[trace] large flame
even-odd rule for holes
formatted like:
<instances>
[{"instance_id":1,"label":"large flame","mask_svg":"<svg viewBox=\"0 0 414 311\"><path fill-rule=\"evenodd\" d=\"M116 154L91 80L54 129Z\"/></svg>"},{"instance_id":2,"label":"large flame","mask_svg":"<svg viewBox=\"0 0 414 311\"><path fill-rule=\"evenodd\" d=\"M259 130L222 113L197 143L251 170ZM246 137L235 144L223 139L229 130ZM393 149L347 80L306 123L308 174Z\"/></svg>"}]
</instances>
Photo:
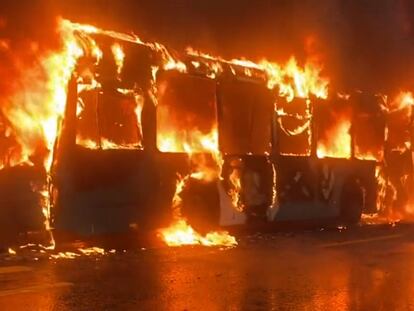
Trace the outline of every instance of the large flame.
<instances>
[{"instance_id":1,"label":"large flame","mask_svg":"<svg viewBox=\"0 0 414 311\"><path fill-rule=\"evenodd\" d=\"M218 133L217 129L212 129L209 133L205 134L194 128L190 133L186 132L164 133L157 135L157 141L158 149L163 152L184 152L190 154L196 152L206 152L213 153L217 152L218 148Z\"/></svg>"},{"instance_id":2,"label":"large flame","mask_svg":"<svg viewBox=\"0 0 414 311\"><path fill-rule=\"evenodd\" d=\"M61 39L61 46L58 50L41 53L33 66L22 68L13 91L9 96L3 97L1 110L7 121L5 133L16 140L18 146L9 151L8 157L0 163L0 167L8 167L22 164L33 165L41 164L49 174L53 160L53 152L65 109L68 82L74 73L78 60L86 54L93 56L97 65L104 55L96 41L90 38L87 45L79 40L78 33L88 37L97 34L107 35L115 40L110 49L116 65L117 78L120 79L126 55L121 42L127 42L146 46L161 55L162 63L152 66L152 88L150 94L155 104L157 102L156 75L159 70L174 70L188 73L192 65L196 69L207 67L207 78L218 78L228 67L235 76L241 71L246 77L253 77L259 72L264 75L268 88L277 91L278 95L286 98L289 103L296 97L303 98L317 97L327 99L329 79L322 76L322 68L319 64L308 62L301 67L295 57L291 57L284 65L265 59L256 62L241 58L227 60L220 56L214 56L188 48L184 54L175 54L158 42L147 42L135 35L100 29L94 26L79 24L59 19L58 33ZM180 194L189 178L210 181L219 179L221 175L222 159L219 150L217 126L207 133L203 133L196 129L186 133L174 132L157 135L157 145L161 152L183 152L188 154L193 166L190 174L179 180L172 205L175 210L179 210L181 202ZM236 239L225 232L212 232L204 236L197 233L178 212L173 224L168 228L162 230L161 235L168 245L198 244L205 245L237 245ZM351 122L345 119L338 118L336 125L330 129L326 140L318 142L317 153L318 158L328 157L347 158L351 157L351 138L350 134ZM389 113L403 111L407 118L411 113L411 108L414 104L413 94L409 92L401 92L395 99L389 102ZM131 144L118 144L103 137L99 143L86 139L78 138L78 143L89 148L116 149L134 149L143 147ZM135 100L135 113L139 130L142 135L141 116L143 105L143 96L135 89L118 89L121 94L133 96ZM94 76L85 79L80 75L78 79L78 92L102 89L98 77ZM46 228L50 230L50 201L48 187L37 189L44 199L43 210ZM241 185L240 177L235 173L230 176L230 181L234 189L231 195L234 206L239 207L239 197ZM200 153L207 153L213 156L216 165L212 166ZM9 50L9 42L0 39L0 50ZM297 128L294 134L302 132L310 127L307 122L303 127ZM408 139L400 148L406 150L410 143ZM392 188L385 179L380 182L385 187ZM375 159L374 155L367 154L364 159ZM191 62L186 62L187 57L195 57Z\"/></svg>"},{"instance_id":3,"label":"large flame","mask_svg":"<svg viewBox=\"0 0 414 311\"><path fill-rule=\"evenodd\" d=\"M83 55L83 51L78 44L67 21L59 20L58 33L61 39L61 46L59 50L39 53L37 62L31 66L20 68L19 76L15 80L14 92L1 103L2 112L10 125L9 131L19 145L18 152L14 152L13 157L8 159L8 163L1 163L2 166L13 166L22 164L35 165L42 165L49 175L51 169L54 146L59 133L60 122L64 116L67 92L67 86L77 63L77 59ZM45 217L45 227L50 233L50 202L47 180L42 187L36 186L34 190L38 191L43 198L42 211ZM51 247L54 247L54 240L51 234Z\"/></svg>"},{"instance_id":4,"label":"large flame","mask_svg":"<svg viewBox=\"0 0 414 311\"><path fill-rule=\"evenodd\" d=\"M176 190L172 202L173 214L174 222L168 227L160 230L160 234L164 242L169 246L197 245L212 246L222 246L231 247L237 245L237 240L226 231L213 231L208 233L204 236L195 231L187 222L185 218L182 217L181 212L181 207L182 201L181 194L187 182L191 178L199 178L204 179L202 171L200 175L196 173L188 175L183 178L179 178L176 185Z\"/></svg>"},{"instance_id":5,"label":"large flame","mask_svg":"<svg viewBox=\"0 0 414 311\"><path fill-rule=\"evenodd\" d=\"M180 219L169 227L161 231L162 236L165 242L169 246L197 245L212 246L225 246L229 247L236 246L237 242L235 238L226 232L218 232L216 231L207 233L205 236L203 236L196 232L184 219Z\"/></svg>"},{"instance_id":6,"label":"large flame","mask_svg":"<svg viewBox=\"0 0 414 311\"><path fill-rule=\"evenodd\" d=\"M242 59L238 59L226 60L219 56L213 56L209 54L194 50L193 48L189 47L186 52L190 55L204 58L208 61L206 65L211 69L211 77L214 78L223 71L222 63L232 66L240 66L244 68L244 73L248 76L252 75L251 70L258 70L264 72L267 78L267 85L269 89L279 88L279 95L287 98L288 101L292 101L295 97L304 98L308 98L312 95L318 98L326 99L328 96L328 91L329 79L321 76L322 68L320 65L313 62L307 62L303 68L299 66L296 58L292 56L287 63L283 65L264 59L258 62L254 62L250 60Z\"/></svg>"},{"instance_id":7,"label":"large flame","mask_svg":"<svg viewBox=\"0 0 414 311\"><path fill-rule=\"evenodd\" d=\"M172 224L168 227L160 230L160 234L165 243L170 246L194 245L215 246L236 246L238 241L226 231L213 231L208 233L204 236L195 231L188 223L181 213L182 200L181 195L187 183L191 179L195 179L205 181L219 181L222 168L222 158L218 148L218 134L216 129L207 135L203 135L198 131L194 131L194 135L189 143L173 136L169 140L165 140L165 137L160 138L162 142L169 142L160 145L165 146L163 151L176 150L179 146L187 153L192 164L192 172L185 176L177 180L175 192L172 200L173 220ZM206 153L212 155L214 163L206 161Z\"/></svg>"},{"instance_id":8,"label":"large flame","mask_svg":"<svg viewBox=\"0 0 414 311\"><path fill-rule=\"evenodd\" d=\"M292 101L294 97L305 98L309 98L310 95L325 99L328 97L328 88L329 80L320 76L322 68L313 63L306 63L303 69L298 65L295 58L291 57L287 63L283 66L265 60L260 63L268 75L268 87L270 88L279 87L279 95L287 98L288 101Z\"/></svg>"},{"instance_id":9,"label":"large flame","mask_svg":"<svg viewBox=\"0 0 414 311\"><path fill-rule=\"evenodd\" d=\"M17 91L7 98L1 109L11 125L10 131L15 135L21 149L19 156L14 155L9 165L14 165L22 163L31 163L30 157L37 152L41 145L49 151L44 160L44 165L48 170L51 165L53 147L58 133L60 121L63 116L66 101L67 83L74 71L78 59L87 53L95 57L98 64L102 57L102 51L94 40L90 39L89 51L85 51L85 45L76 37L75 33L79 32L85 35L103 34L119 41L124 41L144 45L160 53L164 60L162 66L163 70L177 70L183 72L187 72L187 66L181 61L173 57L165 46L157 42L146 42L135 35L100 29L91 25L74 23L68 20L60 19L58 30L62 43L61 51L49 52L41 56L38 64L32 68L25 69L21 75ZM242 66L246 71L253 70L261 70L267 74L269 89L278 86L280 94L289 98L314 96L326 98L328 94L327 87L329 80L320 77L321 68L310 63L301 68L293 56L283 67L266 59L256 63L249 60L240 59L226 60L218 56L213 56L188 48L186 54L200 57L216 64L210 65L217 74L222 70L222 63L234 66ZM189 138L193 146L180 145L179 149L187 152L189 148L194 150L217 149L216 129L212 129L210 137L204 137L198 133L194 133L194 137ZM125 53L120 43L115 42L111 47L118 74L122 71ZM176 137L161 137L159 145L162 151L169 151L171 145L178 145L183 139ZM94 89L99 89L100 83L93 79L87 84L79 83L78 91ZM143 106L137 105L137 112L141 111ZM5 40L3 45L8 46ZM154 67L156 73L158 68Z\"/></svg>"},{"instance_id":10,"label":"large flame","mask_svg":"<svg viewBox=\"0 0 414 311\"><path fill-rule=\"evenodd\" d=\"M67 89L67 85L75 67L77 60L83 53L66 21L60 19L58 30L63 45L60 50L46 53L40 56L38 61L33 67L23 68L16 82L15 92L2 103L1 108L3 113L11 125L11 131L19 144L21 151L18 157L16 156L11 163L2 164L12 166L24 163L33 164L30 158L40 151L41 147L47 150L43 163L45 168L49 170L51 165L53 148L58 134L59 122L63 116L65 109Z\"/></svg>"},{"instance_id":11,"label":"large flame","mask_svg":"<svg viewBox=\"0 0 414 311\"><path fill-rule=\"evenodd\" d=\"M329 131L327 139L318 142L317 150L317 154L318 158L330 157L337 158L350 158L351 154L351 137L350 133L351 123L349 120L338 121L334 128Z\"/></svg>"}]
</instances>

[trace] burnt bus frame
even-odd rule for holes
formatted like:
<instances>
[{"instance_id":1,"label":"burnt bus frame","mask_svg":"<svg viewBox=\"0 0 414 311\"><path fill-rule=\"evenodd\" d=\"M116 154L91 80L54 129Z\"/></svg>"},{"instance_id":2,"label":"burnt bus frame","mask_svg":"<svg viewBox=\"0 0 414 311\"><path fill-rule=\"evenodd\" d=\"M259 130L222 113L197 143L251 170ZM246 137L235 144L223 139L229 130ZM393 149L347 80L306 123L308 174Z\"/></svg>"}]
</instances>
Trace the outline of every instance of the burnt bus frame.
<instances>
[{"instance_id":1,"label":"burnt bus frame","mask_svg":"<svg viewBox=\"0 0 414 311\"><path fill-rule=\"evenodd\" d=\"M143 154L146 161L156 168L157 182L153 184L161 183L164 186L157 186L150 191L154 193L165 193L167 198L154 204L160 206L156 211L149 209L149 206L141 206L137 209L149 210L146 215L153 213L158 214L164 224L168 223L171 216L168 204L173 195L174 187L166 185L171 183L176 177L176 172L184 172L189 169L185 154L172 154L160 152L157 148L156 135L156 107L148 94L148 90L145 91L145 102L143 112L142 124L143 132L143 150L127 150L122 152L130 152ZM76 126L77 84L74 78L69 82L68 91L68 96L63 127L58 142L58 151L53 171L54 186L57 190L58 195L54 203L53 214L58 219L59 210L66 204L59 200L59 193L65 186L62 177L62 173L71 169L66 163L71 163L71 157L76 150ZM271 121L271 128L276 127L276 130L272 130L271 139L271 153L267 155L256 156L270 162L276 171L276 175L281 172L279 168L286 156L281 156L278 147L278 139L277 134L279 130L278 123L273 119L279 117L275 114ZM311 119L311 126L312 136L311 151L310 160L316 162L331 161L328 159L318 159L316 156L316 149L315 120ZM351 148L352 152L351 159L335 159L334 162L355 163L367 163L368 166L372 166L372 161L367 161L359 160L354 157L354 139L351 139L352 146ZM148 224L148 219L154 220L154 217L144 217L139 226L147 229L153 227ZM314 180L315 192L319 191L317 179L319 178L314 174L312 178ZM349 175L353 178L357 172L357 168L351 168ZM304 157L289 157L296 161L295 158L299 161L303 161ZM219 97L216 93L216 104L220 105ZM282 221L287 220L276 217L274 221ZM162 167L166 170L165 174L160 173ZM60 229L59 220L56 224L57 229ZM117 149L104 152L119 152ZM238 156L252 157L250 155L233 155ZM279 188L276 178L276 183L273 187ZM161 224L157 221L155 227L157 227ZM310 206L316 202L308 202ZM217 113L221 112L218 106ZM216 84L220 82L216 78ZM355 217L351 220L355 223ZM101 149L95 152L102 152ZM177 165L170 165L175 162ZM284 208L281 205L277 208ZM276 95L274 100L277 101ZM351 130L351 138L353 134ZM220 131L219 119L218 121Z\"/></svg>"},{"instance_id":2,"label":"burnt bus frame","mask_svg":"<svg viewBox=\"0 0 414 311\"><path fill-rule=\"evenodd\" d=\"M313 198L298 203L306 206L311 209L319 205L335 208L336 212L332 215L314 216L307 214L309 217L301 220L307 222L319 224L334 223L339 221L339 223L352 224L358 222L363 212L372 212L376 210L376 193L377 189L376 185L375 170L377 163L372 160L363 160L355 158L355 135L352 124L355 122L355 115L352 114L350 131L351 141L351 153L350 158L317 158L317 151L318 134L317 125L317 116L314 112L314 107L318 102L324 100L313 97L309 99L310 111L310 154L301 156L289 155L284 155L280 153L278 138L282 130L277 119L281 117L275 111L274 132L272 144L273 148L272 159L276 169L276 176L283 174L281 168L286 165L286 161L300 163L309 162L309 167L310 181L313 194ZM328 202L320 199L320 195L315 195L321 193L320 173L314 167L329 166L334 170L338 170L339 181L335 179L335 183L333 187L334 197ZM281 222L296 222L287 215L287 212L282 215L276 214L275 220ZM345 205L353 205L352 201L347 200L346 196L352 196L360 201L359 205L350 207ZM277 178L276 187L278 196L284 185ZM283 203L280 203L278 209L284 209ZM364 181L361 185L360 179Z\"/></svg>"}]
</instances>

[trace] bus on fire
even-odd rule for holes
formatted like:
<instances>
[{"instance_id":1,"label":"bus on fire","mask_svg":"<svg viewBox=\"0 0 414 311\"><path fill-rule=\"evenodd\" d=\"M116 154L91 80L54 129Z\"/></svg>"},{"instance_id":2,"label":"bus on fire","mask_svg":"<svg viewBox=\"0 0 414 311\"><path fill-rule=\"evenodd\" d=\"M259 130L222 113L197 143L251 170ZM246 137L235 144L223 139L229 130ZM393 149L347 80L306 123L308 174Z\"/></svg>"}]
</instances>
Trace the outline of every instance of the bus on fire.
<instances>
[{"instance_id":1,"label":"bus on fire","mask_svg":"<svg viewBox=\"0 0 414 311\"><path fill-rule=\"evenodd\" d=\"M242 59L226 60L189 49L184 53L174 53L159 43L146 43L137 37L68 23L81 54L77 60L67 90L67 103L59 124L54 150L49 150L50 169L44 169L44 152L29 158L31 165L15 165L9 149L5 150L0 175L4 219L15 218L14 225L5 222L2 231L25 232L42 229L45 222L37 207L46 205L48 230L53 227L55 232L86 236L165 228L169 233L176 224L193 228L202 234L225 227L273 228L279 224L357 224L363 215L382 213L395 219L403 215L395 213L396 207L410 207L413 165L411 153L413 100L409 93L403 93L394 100L378 95L355 92L348 94L328 94L328 82L320 77L318 69L307 68L303 71L292 58L284 68L267 61L256 63ZM7 135L8 121L2 114L3 139L8 145L13 136Z\"/></svg>"}]
</instances>

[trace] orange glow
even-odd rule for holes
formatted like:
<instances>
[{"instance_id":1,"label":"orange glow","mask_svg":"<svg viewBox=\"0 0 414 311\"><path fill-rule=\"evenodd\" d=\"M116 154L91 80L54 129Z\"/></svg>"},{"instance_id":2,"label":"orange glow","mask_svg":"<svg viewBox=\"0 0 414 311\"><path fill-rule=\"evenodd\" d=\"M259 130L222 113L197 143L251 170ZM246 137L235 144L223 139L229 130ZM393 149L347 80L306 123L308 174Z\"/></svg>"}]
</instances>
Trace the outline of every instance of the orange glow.
<instances>
[{"instance_id":1,"label":"orange glow","mask_svg":"<svg viewBox=\"0 0 414 311\"><path fill-rule=\"evenodd\" d=\"M79 248L78 251L84 255L88 256L93 255L103 255L105 254L105 250L101 248L97 247L90 247L88 248Z\"/></svg>"},{"instance_id":2,"label":"orange glow","mask_svg":"<svg viewBox=\"0 0 414 311\"><path fill-rule=\"evenodd\" d=\"M283 66L264 60L260 63L267 74L268 78L268 87L272 89L277 85L279 88L279 95L287 98L288 101L292 101L294 97L305 98L309 98L310 95L325 99L328 97L328 88L329 80L320 76L322 69L318 66L316 64L310 63L305 64L304 68L298 66L296 59L292 56L287 63Z\"/></svg>"},{"instance_id":3,"label":"orange glow","mask_svg":"<svg viewBox=\"0 0 414 311\"><path fill-rule=\"evenodd\" d=\"M358 154L356 157L361 160L378 161L381 157L376 154L375 154L371 152L369 152L362 154Z\"/></svg>"},{"instance_id":4,"label":"orange glow","mask_svg":"<svg viewBox=\"0 0 414 311\"><path fill-rule=\"evenodd\" d=\"M15 165L23 163L30 163L29 157L39 151L39 146L43 146L48 152L44 160L44 167L49 171L52 160L52 156L51 152L58 134L59 122L63 116L65 108L66 100L67 84L75 67L77 59L84 54L65 21L60 21L58 30L62 40L62 49L56 52L49 52L44 55L40 56L38 64L23 71L20 78L18 91L8 98L6 102L2 105L2 111L10 123L15 137L21 148L21 152L19 158L14 160L10 165Z\"/></svg>"},{"instance_id":5,"label":"orange glow","mask_svg":"<svg viewBox=\"0 0 414 311\"><path fill-rule=\"evenodd\" d=\"M90 247L88 248L79 248L78 247L77 252L65 251L67 252L61 252L54 254L52 254L48 257L51 259L74 259L83 255L84 256L92 256L103 255L107 254L104 249L97 247Z\"/></svg>"},{"instance_id":6,"label":"orange glow","mask_svg":"<svg viewBox=\"0 0 414 311\"><path fill-rule=\"evenodd\" d=\"M118 76L121 74L124 62L125 54L123 50L121 45L118 43L114 43L111 47L111 48L114 58L117 68L117 72Z\"/></svg>"},{"instance_id":7,"label":"orange glow","mask_svg":"<svg viewBox=\"0 0 414 311\"><path fill-rule=\"evenodd\" d=\"M157 141L158 149L163 152L184 152L190 154L196 152L208 152L210 153L217 152L218 148L218 133L217 129L213 129L210 133L204 134L197 130L193 130L189 135L186 133L179 133L163 135L159 134L157 136Z\"/></svg>"},{"instance_id":8,"label":"orange glow","mask_svg":"<svg viewBox=\"0 0 414 311\"><path fill-rule=\"evenodd\" d=\"M141 146L134 144L119 144L105 138L101 138L100 145L96 142L89 139L85 139L77 138L76 143L80 146L90 149L101 149L105 150L118 149L130 149L130 150L143 148Z\"/></svg>"},{"instance_id":9,"label":"orange glow","mask_svg":"<svg viewBox=\"0 0 414 311\"><path fill-rule=\"evenodd\" d=\"M414 105L414 98L412 92L402 91L390 102L389 107L391 111L404 109L410 107Z\"/></svg>"},{"instance_id":10,"label":"orange glow","mask_svg":"<svg viewBox=\"0 0 414 311\"><path fill-rule=\"evenodd\" d=\"M114 149L138 149L142 147L135 145L137 144L118 144L108 139L104 138L102 138L101 141L101 148L105 150Z\"/></svg>"},{"instance_id":11,"label":"orange glow","mask_svg":"<svg viewBox=\"0 0 414 311\"><path fill-rule=\"evenodd\" d=\"M229 194L231 198L232 204L235 209L239 211L243 211L244 207L241 201L241 189L242 189L240 172L236 170L233 170L229 177L229 181L230 181L232 187L229 191Z\"/></svg>"},{"instance_id":12,"label":"orange glow","mask_svg":"<svg viewBox=\"0 0 414 311\"><path fill-rule=\"evenodd\" d=\"M414 98L412 93L404 91L399 93L395 98L387 102L388 113L387 120L387 126L386 139L388 146L392 151L402 153L408 150L411 146L411 131L410 126L411 120L412 108L414 104Z\"/></svg>"},{"instance_id":13,"label":"orange glow","mask_svg":"<svg viewBox=\"0 0 414 311\"><path fill-rule=\"evenodd\" d=\"M236 239L225 231L212 231L203 236L197 232L188 224L186 219L181 214L181 209L182 201L181 194L187 183L191 178L204 181L215 181L219 180L222 166L222 158L217 150L211 149L210 152L212 153L215 165L205 162L205 154L193 154L189 150L189 158L193 165L192 170L194 171L183 177L178 179L174 196L172 200L173 222L169 227L159 230L160 235L164 242L169 246L195 245L212 246L225 246L229 247L238 245Z\"/></svg>"},{"instance_id":14,"label":"orange glow","mask_svg":"<svg viewBox=\"0 0 414 311\"><path fill-rule=\"evenodd\" d=\"M175 222L168 228L162 230L161 234L168 245L199 244L208 246L215 245L219 245L232 246L236 244L236 240L225 232L212 232L203 237L192 229L180 215L180 209L181 199L180 194L186 183L191 178L209 181L218 179L221 171L222 162L220 153L218 151L218 133L215 127L208 133L202 133L196 130L183 134L179 133L174 135L168 133L165 135L157 135L157 144L160 150L164 152L184 152L188 154L192 164L192 173L183 178L178 181L175 195L173 199L172 206L174 213ZM158 43L149 43L144 41L133 35L127 35L111 31L102 30L90 25L84 25L68 22L73 30L77 30L86 34L94 34L98 33L107 35L118 40L133 42L139 44L145 45L161 54L163 61L161 68L164 70L175 70L181 72L187 72L187 65L181 61L173 57L166 47ZM77 138L77 143L90 148L100 148L104 149L121 148L129 148L133 146L117 145L110 141L101 139L100 146L96 143L89 140L84 140ZM133 94L137 105L135 111L138 123L142 134L141 123L141 114L143 106L143 97L137 94L132 90L117 89L120 92L127 95ZM121 72L125 55L119 43L112 45L112 52L116 62L118 76ZM100 89L100 84L93 77L88 84L81 81L77 90L81 92L85 90ZM94 45L95 40L91 40L95 52L94 55L98 63L101 57L100 48ZM212 154L215 165L211 165L201 153L205 153ZM154 82L159 67L154 65L152 72ZM155 83L152 94L156 103L156 94ZM217 65L212 68L218 68Z\"/></svg>"},{"instance_id":15,"label":"orange glow","mask_svg":"<svg viewBox=\"0 0 414 311\"><path fill-rule=\"evenodd\" d=\"M88 139L83 139L79 137L77 137L76 140L76 144L83 147L90 149L100 149L100 147L98 143L92 140Z\"/></svg>"},{"instance_id":16,"label":"orange glow","mask_svg":"<svg viewBox=\"0 0 414 311\"><path fill-rule=\"evenodd\" d=\"M14 92L2 102L1 108L3 113L10 125L9 129L19 146L19 152L14 152L8 163L2 163L2 167L24 164L29 165L42 165L49 175L52 166L54 146L59 133L60 124L65 110L68 83L76 66L77 61L84 53L77 41L67 21L60 20L57 30L61 40L61 46L59 50L46 52L42 54L39 52L37 62L26 68L20 68L21 72L17 80ZM45 185L34 189L42 195L42 211L45 218L45 228L50 232L50 200L46 180ZM54 242L52 234L50 247L54 248Z\"/></svg>"},{"instance_id":17,"label":"orange glow","mask_svg":"<svg viewBox=\"0 0 414 311\"><path fill-rule=\"evenodd\" d=\"M256 63L252 61L244 59L240 59L226 60L219 56L213 56L193 49L189 47L186 54L194 56L201 57L207 60L208 67L211 69L213 79L222 71L221 63L243 67L245 76L253 76L252 70L260 71L265 73L267 78L267 85L269 89L273 89L277 86L279 89L279 95L287 98L288 101L292 101L294 97L305 98L309 98L310 95L326 99L328 96L328 91L329 79L321 76L322 68L317 64L309 62L301 69L293 55L286 64L280 65L274 62L264 59Z\"/></svg>"},{"instance_id":18,"label":"orange glow","mask_svg":"<svg viewBox=\"0 0 414 311\"><path fill-rule=\"evenodd\" d=\"M78 93L94 90L101 91L102 86L96 72L75 72L78 60L85 56L93 59L93 64L97 65L103 57L103 51L93 37L96 33L111 37L116 42L111 45L111 52L115 62L118 81L122 73L126 56L123 43L127 42L142 45L158 53L161 59L159 63L151 65L152 75L151 88L145 95L150 97L157 105L157 87L156 83L158 71L171 70L183 73L205 70L205 76L211 79L216 79L227 70L229 74L240 75L244 78L262 78L269 89L273 90L290 102L295 98L328 98L329 79L322 75L323 69L319 64L312 62L300 63L293 55L284 63L278 63L265 59L254 61L242 58L226 59L188 48L184 54L176 53L158 42L147 42L135 35L100 29L94 26L75 23L68 20L59 20L58 30L61 40L61 46L58 50L39 53L37 61L30 67L20 69L14 92L1 103L2 114L6 117L5 136L14 138L18 145L10 149L6 160L0 164L0 168L22 165L42 165L50 177L54 157L53 152L59 133L67 99L67 85L72 76L78 83ZM207 126L206 133L195 128L188 131L173 131L169 129L157 135L157 147L162 152L179 152L188 154L191 171L177 182L175 195L172 201L174 220L171 226L159 231L166 244L171 246L186 245L216 245L233 246L237 245L237 240L226 232L211 232L203 236L195 231L180 212L182 201L181 194L189 179L194 179L211 182L220 180L223 161L219 148L218 125ZM351 121L339 117L337 123L330 129L325 140L318 141L316 157L351 158ZM411 108L414 104L414 95L410 92L404 91L388 103L388 113L401 112L408 120L411 115ZM139 149L143 146L139 144L119 144L103 137L99 142L76 137L77 144L92 149ZM132 96L136 104L134 111L139 133L142 138L142 113L144 105L144 90L134 89L118 89L119 93ZM229 178L232 188L228 193L235 209L242 211L243 207L240 199L242 182L239 173L233 171ZM51 232L50 213L51 200L49 190L46 183L41 186L37 186L33 189L42 196L42 212L45 218L45 228ZM390 190L392 200L396 200L397 189L383 176L378 175L377 180L380 186L378 206L386 199L386 189ZM311 115L303 124L285 132L291 136L299 135L305 131L311 132ZM373 153L358 155L359 160L377 160L378 156ZM404 152L410 146L410 139L403 138L403 143L397 146ZM10 43L6 40L0 40L0 50L10 50ZM64 253L55 258L73 258L77 256L70 253ZM281 108L276 112L280 116L288 114ZM93 249L84 253L101 253L100 249ZM406 210L407 214L414 214L411 210L412 206L407 206ZM351 95L339 94L340 98L349 99ZM78 104L77 115L82 114L82 107ZM273 192L273 202L276 202L276 193ZM397 136L402 136L400 131L395 131ZM213 156L214 165L208 156ZM50 246L54 246L53 235Z\"/></svg>"},{"instance_id":19,"label":"orange glow","mask_svg":"<svg viewBox=\"0 0 414 311\"><path fill-rule=\"evenodd\" d=\"M205 154L193 154L189 150L189 157L193 165L193 172L181 178L181 177L177 180L175 193L172 200L173 222L170 226L159 231L161 237L165 243L169 246L196 245L213 246L236 246L237 242L236 239L225 231L216 231L210 232L203 236L195 231L187 222L185 218L181 215L181 209L182 201L181 194L190 178L206 181L213 181L218 180L221 172L222 162L221 156L219 155L218 151L211 149L210 151L213 155L215 165L205 162ZM206 144L207 148L210 144Z\"/></svg>"},{"instance_id":20,"label":"orange glow","mask_svg":"<svg viewBox=\"0 0 414 311\"><path fill-rule=\"evenodd\" d=\"M193 172L190 173L190 177L195 179L209 181L215 180L220 177L223 161L221 155L218 149L218 132L216 128L206 135L197 130L190 131L190 137L187 135L162 135L158 134L157 137L159 150L163 152L183 152L188 154L192 167ZM210 154L215 163L208 161L206 154Z\"/></svg>"},{"instance_id":21,"label":"orange glow","mask_svg":"<svg viewBox=\"0 0 414 311\"><path fill-rule=\"evenodd\" d=\"M317 150L317 154L318 158L330 157L337 158L350 158L351 154L351 138L350 133L351 121L347 120L338 121L338 122L334 128L330 130L328 139L322 142L318 142Z\"/></svg>"},{"instance_id":22,"label":"orange glow","mask_svg":"<svg viewBox=\"0 0 414 311\"><path fill-rule=\"evenodd\" d=\"M180 219L171 226L161 231L161 234L165 242L169 246L197 245L210 246L220 246L233 247L237 245L237 242L235 238L224 231L220 232L210 232L203 236L196 232L184 219Z\"/></svg>"}]
</instances>

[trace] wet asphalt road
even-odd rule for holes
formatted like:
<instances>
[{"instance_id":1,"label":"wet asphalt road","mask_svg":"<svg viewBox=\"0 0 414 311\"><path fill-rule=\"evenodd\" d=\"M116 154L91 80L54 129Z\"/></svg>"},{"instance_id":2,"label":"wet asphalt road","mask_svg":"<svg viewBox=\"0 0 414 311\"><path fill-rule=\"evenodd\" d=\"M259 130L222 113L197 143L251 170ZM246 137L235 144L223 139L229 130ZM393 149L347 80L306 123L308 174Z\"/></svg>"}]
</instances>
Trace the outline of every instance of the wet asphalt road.
<instances>
[{"instance_id":1,"label":"wet asphalt road","mask_svg":"<svg viewBox=\"0 0 414 311\"><path fill-rule=\"evenodd\" d=\"M395 227L385 226L323 231L264 234L239 237L239 246L231 249L197 247L132 249L105 255L82 256L75 259L52 259L40 258L36 252L15 256L0 256L0 310L414 310L414 226L399 225Z\"/></svg>"}]
</instances>

